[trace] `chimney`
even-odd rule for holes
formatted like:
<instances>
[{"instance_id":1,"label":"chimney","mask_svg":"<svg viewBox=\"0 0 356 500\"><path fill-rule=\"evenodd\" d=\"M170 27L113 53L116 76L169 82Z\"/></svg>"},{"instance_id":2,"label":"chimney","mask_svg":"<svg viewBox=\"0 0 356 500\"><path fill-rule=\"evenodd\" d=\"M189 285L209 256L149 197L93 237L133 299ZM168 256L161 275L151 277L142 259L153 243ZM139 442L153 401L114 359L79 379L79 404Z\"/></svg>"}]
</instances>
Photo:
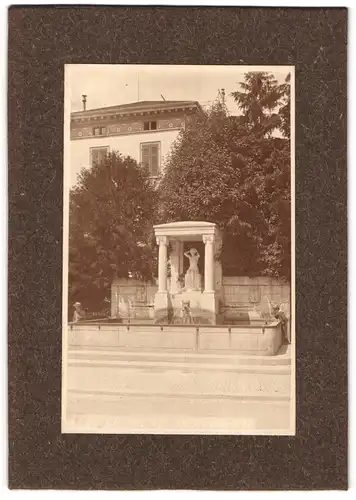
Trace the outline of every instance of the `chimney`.
<instances>
[{"instance_id":1,"label":"chimney","mask_svg":"<svg viewBox=\"0 0 356 500\"><path fill-rule=\"evenodd\" d=\"M86 111L86 101L87 95L82 95L83 111Z\"/></svg>"}]
</instances>

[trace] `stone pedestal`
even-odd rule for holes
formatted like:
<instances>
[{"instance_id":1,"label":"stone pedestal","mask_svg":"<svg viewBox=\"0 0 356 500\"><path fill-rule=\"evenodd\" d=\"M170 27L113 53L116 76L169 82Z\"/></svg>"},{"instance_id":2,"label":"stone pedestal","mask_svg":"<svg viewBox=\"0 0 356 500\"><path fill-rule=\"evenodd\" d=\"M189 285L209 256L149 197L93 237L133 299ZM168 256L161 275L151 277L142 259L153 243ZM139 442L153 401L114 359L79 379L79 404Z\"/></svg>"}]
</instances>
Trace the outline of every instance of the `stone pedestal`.
<instances>
[{"instance_id":1,"label":"stone pedestal","mask_svg":"<svg viewBox=\"0 0 356 500\"><path fill-rule=\"evenodd\" d=\"M155 323L165 323L165 324L170 322L171 311L169 295L167 291L162 292L158 291L155 295L154 306L154 319Z\"/></svg>"},{"instance_id":2,"label":"stone pedestal","mask_svg":"<svg viewBox=\"0 0 356 500\"><path fill-rule=\"evenodd\" d=\"M201 300L201 307L204 314L204 318L206 318L207 322L214 325L217 323L218 307L218 300L215 291L205 291L200 295L202 295Z\"/></svg>"},{"instance_id":3,"label":"stone pedestal","mask_svg":"<svg viewBox=\"0 0 356 500\"><path fill-rule=\"evenodd\" d=\"M177 324L181 322L182 318L181 308L183 302L189 301L191 314L194 324L198 324L202 325L207 324L217 324L218 301L214 292L206 293L208 292L194 291L184 291L171 297L171 300L173 312L173 322Z\"/></svg>"}]
</instances>

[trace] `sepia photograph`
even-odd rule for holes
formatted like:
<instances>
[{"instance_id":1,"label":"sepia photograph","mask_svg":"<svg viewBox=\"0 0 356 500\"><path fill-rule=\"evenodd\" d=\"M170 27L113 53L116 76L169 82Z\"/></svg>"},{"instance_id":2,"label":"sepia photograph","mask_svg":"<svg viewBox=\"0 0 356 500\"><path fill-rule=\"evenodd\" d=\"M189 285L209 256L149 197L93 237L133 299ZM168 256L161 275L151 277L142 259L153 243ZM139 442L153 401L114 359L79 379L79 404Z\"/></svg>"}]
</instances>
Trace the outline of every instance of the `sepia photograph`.
<instances>
[{"instance_id":1,"label":"sepia photograph","mask_svg":"<svg viewBox=\"0 0 356 500\"><path fill-rule=\"evenodd\" d=\"M135 65L65 64L63 274L62 398L62 433L242 435L295 435L296 420L295 383L295 202L294 197L295 95L293 66Z\"/></svg>"}]
</instances>

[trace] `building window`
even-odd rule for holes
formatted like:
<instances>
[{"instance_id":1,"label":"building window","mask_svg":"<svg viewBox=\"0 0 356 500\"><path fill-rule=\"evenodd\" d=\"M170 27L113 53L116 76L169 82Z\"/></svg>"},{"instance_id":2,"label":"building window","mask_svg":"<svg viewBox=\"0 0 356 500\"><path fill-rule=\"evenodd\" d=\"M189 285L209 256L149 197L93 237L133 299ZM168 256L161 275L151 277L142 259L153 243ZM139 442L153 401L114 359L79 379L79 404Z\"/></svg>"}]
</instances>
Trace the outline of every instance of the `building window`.
<instances>
[{"instance_id":1,"label":"building window","mask_svg":"<svg viewBox=\"0 0 356 500\"><path fill-rule=\"evenodd\" d=\"M160 153L160 142L154 143L141 143L141 163L147 165L149 170L150 176L155 177L159 175Z\"/></svg>"},{"instance_id":2,"label":"building window","mask_svg":"<svg viewBox=\"0 0 356 500\"><path fill-rule=\"evenodd\" d=\"M144 124L144 130L157 130L157 121L145 121Z\"/></svg>"},{"instance_id":3,"label":"building window","mask_svg":"<svg viewBox=\"0 0 356 500\"><path fill-rule=\"evenodd\" d=\"M96 136L106 135L106 127L94 127L93 130L93 135Z\"/></svg>"},{"instance_id":4,"label":"building window","mask_svg":"<svg viewBox=\"0 0 356 500\"><path fill-rule=\"evenodd\" d=\"M105 158L109 151L109 147L97 147L95 148L91 148L90 151L90 162L92 167L96 165L98 165L104 162Z\"/></svg>"}]
</instances>

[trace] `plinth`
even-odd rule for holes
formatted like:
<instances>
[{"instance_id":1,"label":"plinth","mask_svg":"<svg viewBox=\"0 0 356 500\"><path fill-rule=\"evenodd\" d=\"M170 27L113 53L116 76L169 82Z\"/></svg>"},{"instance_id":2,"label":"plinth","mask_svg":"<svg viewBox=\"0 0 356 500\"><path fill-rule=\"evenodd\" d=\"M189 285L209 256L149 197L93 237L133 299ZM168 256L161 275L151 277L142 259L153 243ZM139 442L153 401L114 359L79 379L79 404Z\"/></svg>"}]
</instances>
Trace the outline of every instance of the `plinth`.
<instances>
[{"instance_id":1,"label":"plinth","mask_svg":"<svg viewBox=\"0 0 356 500\"><path fill-rule=\"evenodd\" d=\"M172 304L173 314L173 322L177 324L182 321L182 314L181 310L183 302L189 302L192 319L195 324L211 324L215 325L217 321L218 301L215 295L215 292L208 293L204 292L191 290L192 291L184 291L173 295L168 298L169 304Z\"/></svg>"},{"instance_id":2,"label":"plinth","mask_svg":"<svg viewBox=\"0 0 356 500\"><path fill-rule=\"evenodd\" d=\"M165 292L156 292L154 302L154 317L155 323L169 323L172 315L172 307L170 304L170 298L168 292L164 291Z\"/></svg>"}]
</instances>

